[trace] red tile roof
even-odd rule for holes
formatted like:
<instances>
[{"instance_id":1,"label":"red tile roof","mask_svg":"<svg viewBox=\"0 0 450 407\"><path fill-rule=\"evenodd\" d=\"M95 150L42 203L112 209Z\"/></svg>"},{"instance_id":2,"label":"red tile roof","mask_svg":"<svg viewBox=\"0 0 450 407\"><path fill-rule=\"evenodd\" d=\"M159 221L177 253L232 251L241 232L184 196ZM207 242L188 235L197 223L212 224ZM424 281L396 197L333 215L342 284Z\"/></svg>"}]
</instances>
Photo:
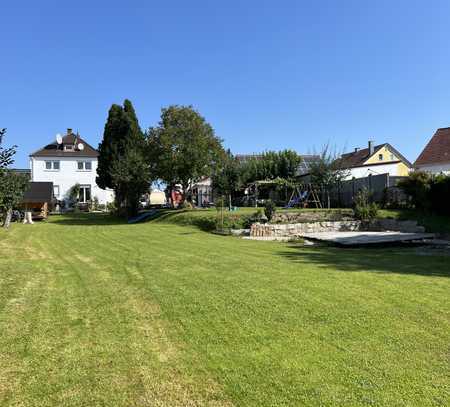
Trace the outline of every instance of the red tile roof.
<instances>
[{"instance_id":1,"label":"red tile roof","mask_svg":"<svg viewBox=\"0 0 450 407\"><path fill-rule=\"evenodd\" d=\"M417 159L414 164L416 166L437 164L440 163L446 163L450 162L450 127L445 128L439 128L431 139L426 146Z\"/></svg>"}]
</instances>

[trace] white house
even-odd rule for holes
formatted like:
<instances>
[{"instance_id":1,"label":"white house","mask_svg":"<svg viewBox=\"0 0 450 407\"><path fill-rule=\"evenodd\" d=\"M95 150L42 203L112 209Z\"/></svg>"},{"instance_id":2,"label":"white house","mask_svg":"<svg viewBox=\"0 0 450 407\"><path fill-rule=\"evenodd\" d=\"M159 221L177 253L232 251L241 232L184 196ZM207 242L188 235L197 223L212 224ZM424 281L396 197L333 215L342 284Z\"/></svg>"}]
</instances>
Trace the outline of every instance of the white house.
<instances>
[{"instance_id":1,"label":"white house","mask_svg":"<svg viewBox=\"0 0 450 407\"><path fill-rule=\"evenodd\" d=\"M61 200L67 201L70 189L76 184L80 184L79 202L87 202L97 197L100 203L105 204L113 201L114 195L112 190L104 190L97 186L96 181L96 173L98 162L98 151L82 139L78 134L74 134L71 129L67 129L67 133L64 137L58 136L56 141L47 145L30 155L30 159L31 181L38 182L53 182L54 195L57 200Z\"/></svg>"},{"instance_id":2,"label":"white house","mask_svg":"<svg viewBox=\"0 0 450 407\"><path fill-rule=\"evenodd\" d=\"M414 166L416 169L434 174L441 174L439 173L450 175L450 127L445 128L439 128L416 160Z\"/></svg>"}]
</instances>

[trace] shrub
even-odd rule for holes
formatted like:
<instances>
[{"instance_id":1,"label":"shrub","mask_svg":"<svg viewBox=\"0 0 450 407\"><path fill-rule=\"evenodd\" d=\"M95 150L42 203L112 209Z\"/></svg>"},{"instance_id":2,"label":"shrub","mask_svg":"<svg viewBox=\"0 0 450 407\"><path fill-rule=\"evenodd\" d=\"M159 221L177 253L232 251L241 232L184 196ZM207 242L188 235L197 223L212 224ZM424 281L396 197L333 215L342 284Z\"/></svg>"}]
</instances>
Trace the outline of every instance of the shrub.
<instances>
[{"instance_id":1,"label":"shrub","mask_svg":"<svg viewBox=\"0 0 450 407\"><path fill-rule=\"evenodd\" d=\"M258 208L257 211L252 214L248 215L243 215L239 216L239 220L235 223L240 225L240 228L249 229L253 223L261 222L265 220L265 215L262 208Z\"/></svg>"},{"instance_id":2,"label":"shrub","mask_svg":"<svg viewBox=\"0 0 450 407\"><path fill-rule=\"evenodd\" d=\"M223 197L220 197L215 200L215 206L218 211L225 207L225 201Z\"/></svg>"},{"instance_id":3,"label":"shrub","mask_svg":"<svg viewBox=\"0 0 450 407\"><path fill-rule=\"evenodd\" d=\"M275 203L271 200L270 199L266 201L265 200L264 211L265 215L267 218L269 222L270 222L274 215L276 211L276 207Z\"/></svg>"},{"instance_id":4,"label":"shrub","mask_svg":"<svg viewBox=\"0 0 450 407\"><path fill-rule=\"evenodd\" d=\"M398 187L400 187L410 198L412 206L418 209L425 210L431 209L431 204L430 193L432 178L428 173L418 171L412 173L406 178L398 183Z\"/></svg>"},{"instance_id":5,"label":"shrub","mask_svg":"<svg viewBox=\"0 0 450 407\"><path fill-rule=\"evenodd\" d=\"M191 202L184 200L180 206L180 209L191 210L193 209L193 206Z\"/></svg>"},{"instance_id":6,"label":"shrub","mask_svg":"<svg viewBox=\"0 0 450 407\"><path fill-rule=\"evenodd\" d=\"M106 205L106 210L111 213L115 213L116 212L116 208L115 201L111 202L108 202Z\"/></svg>"},{"instance_id":7,"label":"shrub","mask_svg":"<svg viewBox=\"0 0 450 407\"><path fill-rule=\"evenodd\" d=\"M372 220L377 217L378 211L378 207L376 203L370 201L370 194L367 189L361 189L357 194L354 199L354 214L355 218L364 221L368 221Z\"/></svg>"},{"instance_id":8,"label":"shrub","mask_svg":"<svg viewBox=\"0 0 450 407\"><path fill-rule=\"evenodd\" d=\"M430 181L429 198L429 205L433 211L438 214L445 215L450 215L450 207L449 203L450 197L450 176L439 175L434 178Z\"/></svg>"},{"instance_id":9,"label":"shrub","mask_svg":"<svg viewBox=\"0 0 450 407\"><path fill-rule=\"evenodd\" d=\"M71 203L71 205L73 205L78 202L80 191L80 185L79 183L75 183L69 190L68 193L68 197Z\"/></svg>"},{"instance_id":10,"label":"shrub","mask_svg":"<svg viewBox=\"0 0 450 407\"><path fill-rule=\"evenodd\" d=\"M450 207L448 204L450 197L450 176L442 175L434 176L424 172L413 172L406 179L401 181L398 186L409 196L411 205L418 210L429 211L443 215L450 215Z\"/></svg>"},{"instance_id":11,"label":"shrub","mask_svg":"<svg viewBox=\"0 0 450 407\"><path fill-rule=\"evenodd\" d=\"M89 210L91 211L95 211L99 210L99 200L97 196L96 196L90 201Z\"/></svg>"}]
</instances>

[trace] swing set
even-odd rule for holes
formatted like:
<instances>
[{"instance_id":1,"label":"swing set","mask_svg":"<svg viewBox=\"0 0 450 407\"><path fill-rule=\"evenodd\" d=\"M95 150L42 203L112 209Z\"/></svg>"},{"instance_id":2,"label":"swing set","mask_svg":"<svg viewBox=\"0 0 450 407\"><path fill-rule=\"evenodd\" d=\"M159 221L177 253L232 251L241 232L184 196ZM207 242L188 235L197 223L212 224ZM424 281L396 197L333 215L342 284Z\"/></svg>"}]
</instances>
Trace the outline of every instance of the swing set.
<instances>
[{"instance_id":1,"label":"swing set","mask_svg":"<svg viewBox=\"0 0 450 407\"><path fill-rule=\"evenodd\" d=\"M314 204L316 208L323 208L322 204L316 191L312 184L308 183L309 184L300 184L293 187L293 191L287 204L283 209L288 209L300 206L304 208L308 207L313 204Z\"/></svg>"},{"instance_id":2,"label":"swing set","mask_svg":"<svg viewBox=\"0 0 450 407\"><path fill-rule=\"evenodd\" d=\"M284 209L288 209L296 207L301 207L306 208L314 205L317 208L323 208L321 201L314 185L310 183L300 184L291 185L292 189L292 192L288 201ZM265 180L263 181L257 181L249 184L246 190L247 200L254 201L255 207L258 207L258 187L270 185L280 185L280 180ZM288 189L288 184L284 186Z\"/></svg>"}]
</instances>

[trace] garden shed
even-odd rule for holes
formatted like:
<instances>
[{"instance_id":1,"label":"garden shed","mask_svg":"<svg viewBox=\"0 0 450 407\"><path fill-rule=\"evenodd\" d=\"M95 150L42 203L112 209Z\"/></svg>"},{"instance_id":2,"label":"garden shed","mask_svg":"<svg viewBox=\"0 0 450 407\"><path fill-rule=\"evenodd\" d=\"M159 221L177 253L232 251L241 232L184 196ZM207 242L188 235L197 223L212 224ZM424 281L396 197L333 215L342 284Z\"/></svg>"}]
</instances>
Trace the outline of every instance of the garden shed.
<instances>
[{"instance_id":1,"label":"garden shed","mask_svg":"<svg viewBox=\"0 0 450 407\"><path fill-rule=\"evenodd\" d=\"M21 208L26 211L32 211L32 219L47 219L49 210L52 208L54 202L53 193L53 182L29 182L27 189L25 190L23 198L21 204Z\"/></svg>"}]
</instances>

